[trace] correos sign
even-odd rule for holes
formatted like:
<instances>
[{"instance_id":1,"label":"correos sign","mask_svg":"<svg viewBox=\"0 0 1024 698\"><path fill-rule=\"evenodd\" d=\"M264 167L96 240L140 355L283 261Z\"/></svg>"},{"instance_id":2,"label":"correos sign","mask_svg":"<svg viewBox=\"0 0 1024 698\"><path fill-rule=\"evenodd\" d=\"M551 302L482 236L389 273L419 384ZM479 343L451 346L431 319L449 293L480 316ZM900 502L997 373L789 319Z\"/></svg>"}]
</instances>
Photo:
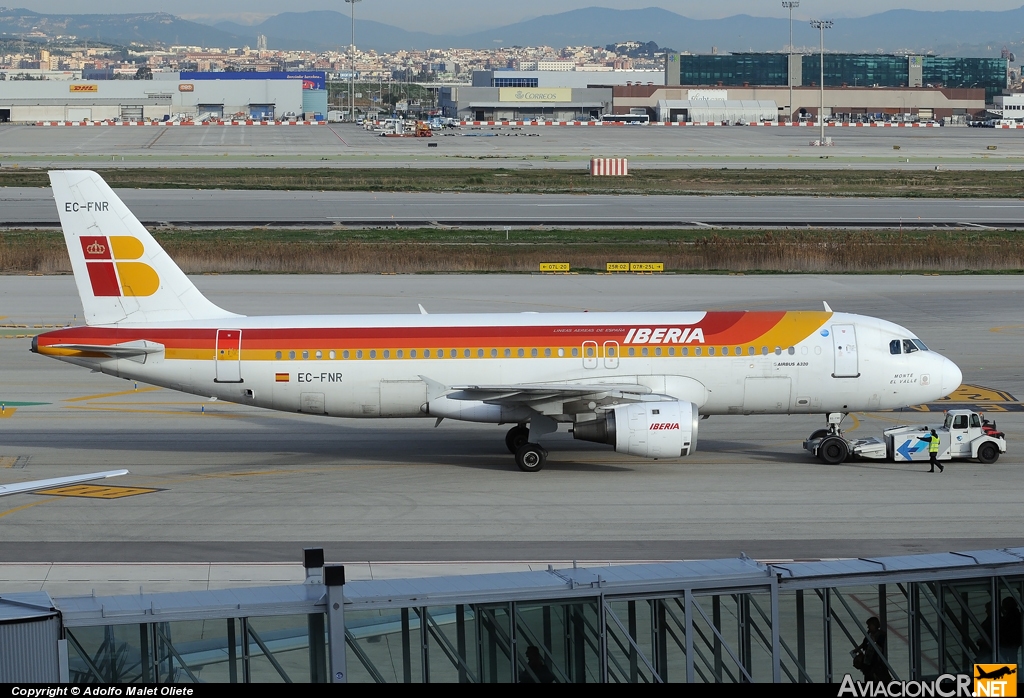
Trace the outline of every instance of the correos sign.
<instances>
[{"instance_id":1,"label":"correos sign","mask_svg":"<svg viewBox=\"0 0 1024 698\"><path fill-rule=\"evenodd\" d=\"M500 88L499 101L504 102L572 102L572 88Z\"/></svg>"}]
</instances>

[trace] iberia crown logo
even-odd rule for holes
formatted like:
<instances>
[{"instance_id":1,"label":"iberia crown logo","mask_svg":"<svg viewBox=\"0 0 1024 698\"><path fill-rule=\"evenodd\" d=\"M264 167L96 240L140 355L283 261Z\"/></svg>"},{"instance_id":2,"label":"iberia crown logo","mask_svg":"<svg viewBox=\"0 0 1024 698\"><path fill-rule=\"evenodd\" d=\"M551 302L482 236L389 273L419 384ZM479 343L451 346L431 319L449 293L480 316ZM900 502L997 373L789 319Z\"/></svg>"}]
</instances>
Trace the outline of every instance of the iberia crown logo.
<instances>
[{"instance_id":1,"label":"iberia crown logo","mask_svg":"<svg viewBox=\"0 0 1024 698\"><path fill-rule=\"evenodd\" d=\"M82 236L81 241L93 293L97 297L111 296L116 297L125 296L134 297L151 296L158 290L160 282L159 277L154 269L146 263L132 260L139 260L144 255L144 246L137 238L130 236Z\"/></svg>"}]
</instances>

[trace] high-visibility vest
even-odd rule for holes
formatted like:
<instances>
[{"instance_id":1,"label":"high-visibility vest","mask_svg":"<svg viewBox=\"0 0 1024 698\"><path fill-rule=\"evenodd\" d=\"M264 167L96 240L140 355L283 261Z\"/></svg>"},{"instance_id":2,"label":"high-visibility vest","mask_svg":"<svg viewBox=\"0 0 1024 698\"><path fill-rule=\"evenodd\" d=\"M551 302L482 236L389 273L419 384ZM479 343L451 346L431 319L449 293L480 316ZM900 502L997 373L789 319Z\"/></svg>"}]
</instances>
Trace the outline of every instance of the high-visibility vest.
<instances>
[{"instance_id":1,"label":"high-visibility vest","mask_svg":"<svg viewBox=\"0 0 1024 698\"><path fill-rule=\"evenodd\" d=\"M934 453L939 452L939 445L940 441L938 436L932 434L929 446L929 452Z\"/></svg>"}]
</instances>

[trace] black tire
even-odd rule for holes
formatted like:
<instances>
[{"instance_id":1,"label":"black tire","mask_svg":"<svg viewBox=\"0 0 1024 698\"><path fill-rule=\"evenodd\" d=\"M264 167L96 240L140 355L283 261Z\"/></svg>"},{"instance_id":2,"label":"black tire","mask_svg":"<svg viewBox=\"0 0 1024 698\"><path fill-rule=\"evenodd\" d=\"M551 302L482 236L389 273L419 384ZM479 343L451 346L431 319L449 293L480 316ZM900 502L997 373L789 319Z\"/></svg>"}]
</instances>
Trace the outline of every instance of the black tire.
<instances>
[{"instance_id":1,"label":"black tire","mask_svg":"<svg viewBox=\"0 0 1024 698\"><path fill-rule=\"evenodd\" d=\"M520 447L515 454L516 463L519 469L524 472L538 472L543 469L546 461L547 452L544 448L537 444L527 443Z\"/></svg>"},{"instance_id":2,"label":"black tire","mask_svg":"<svg viewBox=\"0 0 1024 698\"><path fill-rule=\"evenodd\" d=\"M811 434L808 438L808 442L812 440L826 437L829 433L828 429L818 429Z\"/></svg>"},{"instance_id":3,"label":"black tire","mask_svg":"<svg viewBox=\"0 0 1024 698\"><path fill-rule=\"evenodd\" d=\"M519 448L529 442L529 430L527 426L519 425L510 429L506 435L505 440L506 446L511 454L515 455L518 452Z\"/></svg>"},{"instance_id":4,"label":"black tire","mask_svg":"<svg viewBox=\"0 0 1024 698\"><path fill-rule=\"evenodd\" d=\"M978 461L983 464L992 464L998 460L1000 452L996 444L990 442L980 445L978 452Z\"/></svg>"},{"instance_id":5,"label":"black tire","mask_svg":"<svg viewBox=\"0 0 1024 698\"><path fill-rule=\"evenodd\" d=\"M825 439L820 445L818 450L818 454L822 461L828 464L838 464L844 462L850 454L847 442L839 436L833 436Z\"/></svg>"}]
</instances>

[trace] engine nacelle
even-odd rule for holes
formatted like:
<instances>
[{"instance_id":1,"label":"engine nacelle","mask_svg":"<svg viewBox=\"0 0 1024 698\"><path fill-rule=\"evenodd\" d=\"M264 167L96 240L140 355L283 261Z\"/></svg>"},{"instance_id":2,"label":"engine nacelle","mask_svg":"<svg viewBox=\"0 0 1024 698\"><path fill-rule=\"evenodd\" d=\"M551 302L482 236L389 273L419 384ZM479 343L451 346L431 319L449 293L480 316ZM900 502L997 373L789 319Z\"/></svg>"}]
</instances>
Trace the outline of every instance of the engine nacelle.
<instances>
[{"instance_id":1,"label":"engine nacelle","mask_svg":"<svg viewBox=\"0 0 1024 698\"><path fill-rule=\"evenodd\" d=\"M696 450L700 417L697 406L688 401L668 401L631 404L618 407L595 420L575 423L573 430L574 439L614 445L616 452L649 458L675 458L688 455Z\"/></svg>"},{"instance_id":2,"label":"engine nacelle","mask_svg":"<svg viewBox=\"0 0 1024 698\"><path fill-rule=\"evenodd\" d=\"M481 401L469 400L458 400L445 397L439 397L427 403L421 408L424 413L434 417L447 418L465 421L500 424L507 423L521 423L529 421L536 413L524 407L488 404Z\"/></svg>"}]
</instances>

